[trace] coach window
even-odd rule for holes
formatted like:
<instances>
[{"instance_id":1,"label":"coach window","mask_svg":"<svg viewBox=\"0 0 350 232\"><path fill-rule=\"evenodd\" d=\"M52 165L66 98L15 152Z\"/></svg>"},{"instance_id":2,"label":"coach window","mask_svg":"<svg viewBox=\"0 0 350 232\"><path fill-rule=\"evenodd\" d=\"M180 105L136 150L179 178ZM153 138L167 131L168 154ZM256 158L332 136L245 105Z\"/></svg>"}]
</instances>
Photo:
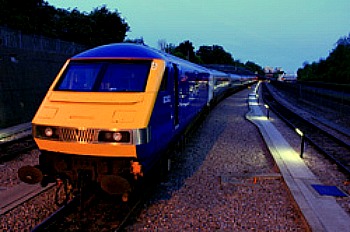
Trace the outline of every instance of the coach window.
<instances>
[{"instance_id":1,"label":"coach window","mask_svg":"<svg viewBox=\"0 0 350 232\"><path fill-rule=\"evenodd\" d=\"M160 87L160 91L165 91L167 90L168 76L169 71L168 67L166 67L163 75Z\"/></svg>"}]
</instances>

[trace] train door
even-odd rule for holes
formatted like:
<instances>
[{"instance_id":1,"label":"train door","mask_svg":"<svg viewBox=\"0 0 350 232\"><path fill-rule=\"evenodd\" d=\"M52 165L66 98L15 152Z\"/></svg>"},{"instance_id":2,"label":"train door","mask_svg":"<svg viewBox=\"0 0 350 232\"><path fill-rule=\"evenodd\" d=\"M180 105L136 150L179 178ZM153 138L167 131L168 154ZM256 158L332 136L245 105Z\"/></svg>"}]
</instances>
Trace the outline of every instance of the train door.
<instances>
[{"instance_id":1,"label":"train door","mask_svg":"<svg viewBox=\"0 0 350 232\"><path fill-rule=\"evenodd\" d=\"M171 73L172 79L174 84L173 93L174 102L173 105L173 110L174 116L173 120L174 128L177 129L179 125L179 82L178 84L179 78L179 70L177 65L175 64L173 64L173 69Z\"/></svg>"}]
</instances>

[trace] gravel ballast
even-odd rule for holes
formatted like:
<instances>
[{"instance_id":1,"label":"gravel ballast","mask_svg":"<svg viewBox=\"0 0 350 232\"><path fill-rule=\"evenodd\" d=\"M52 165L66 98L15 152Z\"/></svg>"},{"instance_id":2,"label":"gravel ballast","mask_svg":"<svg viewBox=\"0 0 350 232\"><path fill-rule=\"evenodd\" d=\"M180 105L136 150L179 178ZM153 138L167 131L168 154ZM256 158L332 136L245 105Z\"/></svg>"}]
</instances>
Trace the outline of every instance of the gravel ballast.
<instances>
[{"instance_id":1,"label":"gravel ballast","mask_svg":"<svg viewBox=\"0 0 350 232\"><path fill-rule=\"evenodd\" d=\"M161 184L157 192L145 206L136 222L128 227L128 231L138 231L142 230L157 231L275 231L309 231L305 221L288 190L282 178L278 176L278 171L256 127L244 118L248 110L247 102L249 90L245 90L228 98L219 104L209 115L203 123L201 128L193 135L183 152L177 155L174 168L169 175L167 181Z\"/></svg>"},{"instance_id":2,"label":"gravel ballast","mask_svg":"<svg viewBox=\"0 0 350 232\"><path fill-rule=\"evenodd\" d=\"M213 109L196 132L192 135L183 151L175 153L172 162L172 169L165 181L159 184L151 198L146 202L136 220L125 229L129 231L310 231L306 223L283 180L257 128L244 117L248 111L247 98L252 89L248 89L227 98ZM28 231L57 208L53 203L54 192L50 192L1 216L1 230L8 231ZM329 161L320 154L311 146L307 145L304 154L304 161L314 173L325 184L337 186L349 195L350 191L349 180ZM39 152L34 151L26 156L22 156L15 160L0 166L0 186L3 191L18 185L17 169L26 164L36 165ZM271 112L270 120L298 153L300 148L300 137ZM350 214L350 202L348 197L336 199L346 211Z\"/></svg>"}]
</instances>

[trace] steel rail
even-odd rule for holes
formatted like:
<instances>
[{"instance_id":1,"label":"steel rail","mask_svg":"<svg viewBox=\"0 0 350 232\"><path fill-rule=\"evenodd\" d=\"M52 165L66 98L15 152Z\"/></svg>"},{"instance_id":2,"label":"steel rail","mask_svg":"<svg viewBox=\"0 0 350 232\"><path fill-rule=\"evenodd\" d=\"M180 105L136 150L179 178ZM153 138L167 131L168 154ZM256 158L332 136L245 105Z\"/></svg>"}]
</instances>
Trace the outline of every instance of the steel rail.
<instances>
[{"instance_id":1,"label":"steel rail","mask_svg":"<svg viewBox=\"0 0 350 232\"><path fill-rule=\"evenodd\" d=\"M321 152L338 165L346 174L350 176L350 148L349 144L348 144L329 133L316 124L307 119L306 119L289 109L278 101L271 93L264 83L262 86L262 94L263 100L269 107L272 111L288 124L291 128L295 129L297 128L305 134L305 138Z\"/></svg>"},{"instance_id":2,"label":"steel rail","mask_svg":"<svg viewBox=\"0 0 350 232\"><path fill-rule=\"evenodd\" d=\"M27 136L12 139L2 143L0 143L0 163L3 163L7 161L12 159L18 155L22 153L27 152L34 149L37 149L37 146L34 141L31 135L27 135Z\"/></svg>"},{"instance_id":3,"label":"steel rail","mask_svg":"<svg viewBox=\"0 0 350 232\"><path fill-rule=\"evenodd\" d=\"M35 232L46 231L47 228L54 223L62 218L71 210L75 209L79 204L79 197L76 197L74 198L66 204L62 206L56 211L35 227L33 228L32 232Z\"/></svg>"}]
</instances>

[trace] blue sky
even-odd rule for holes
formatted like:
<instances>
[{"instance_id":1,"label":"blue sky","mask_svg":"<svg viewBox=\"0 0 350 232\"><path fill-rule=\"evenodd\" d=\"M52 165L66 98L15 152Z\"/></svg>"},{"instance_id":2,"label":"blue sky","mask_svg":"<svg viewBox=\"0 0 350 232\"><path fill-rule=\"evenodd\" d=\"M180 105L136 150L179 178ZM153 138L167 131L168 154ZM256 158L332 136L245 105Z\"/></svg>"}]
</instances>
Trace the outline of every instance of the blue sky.
<instances>
[{"instance_id":1,"label":"blue sky","mask_svg":"<svg viewBox=\"0 0 350 232\"><path fill-rule=\"evenodd\" d=\"M104 5L111 11L117 10L129 25L132 30L126 34L128 38L133 39L143 37L147 45L158 48L158 41L163 38L168 43L177 45L187 39L192 42L196 50L203 45L220 45L236 59L245 62L249 60L254 62L261 66L282 67L285 71L294 72L306 61L310 62L317 61L321 58L326 58L338 39L350 33L350 0L214 0L110 0L100 1L94 0L46 0L49 4L59 8L72 9L76 8L81 11L90 12L95 8Z\"/></svg>"}]
</instances>

